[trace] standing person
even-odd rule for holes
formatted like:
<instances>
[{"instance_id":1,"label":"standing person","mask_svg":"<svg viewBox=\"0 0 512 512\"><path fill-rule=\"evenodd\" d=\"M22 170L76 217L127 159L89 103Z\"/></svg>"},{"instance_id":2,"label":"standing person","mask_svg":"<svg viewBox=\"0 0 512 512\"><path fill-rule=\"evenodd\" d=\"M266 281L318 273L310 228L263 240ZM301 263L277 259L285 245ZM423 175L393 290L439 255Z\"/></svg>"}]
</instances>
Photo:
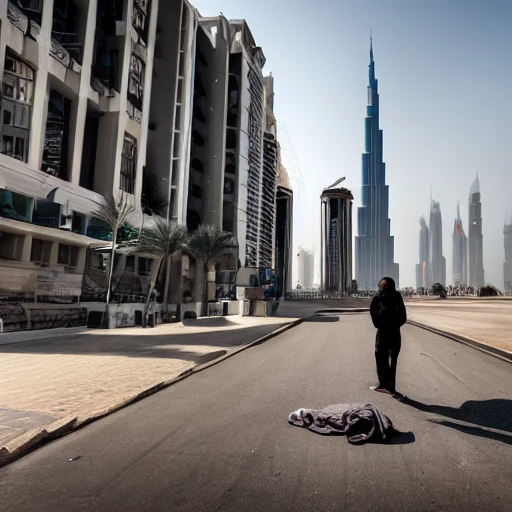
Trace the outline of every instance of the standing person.
<instances>
[{"instance_id":1,"label":"standing person","mask_svg":"<svg viewBox=\"0 0 512 512\"><path fill-rule=\"evenodd\" d=\"M370 312L373 323L377 329L375 349L376 362L379 385L369 388L376 391L392 394L394 398L402 400L406 397L397 391L395 386L397 361L401 346L401 340L400 327L404 325L407 319L405 306L401 294L397 291L394 280L389 277L383 277L379 283L379 292L371 301Z\"/></svg>"}]
</instances>

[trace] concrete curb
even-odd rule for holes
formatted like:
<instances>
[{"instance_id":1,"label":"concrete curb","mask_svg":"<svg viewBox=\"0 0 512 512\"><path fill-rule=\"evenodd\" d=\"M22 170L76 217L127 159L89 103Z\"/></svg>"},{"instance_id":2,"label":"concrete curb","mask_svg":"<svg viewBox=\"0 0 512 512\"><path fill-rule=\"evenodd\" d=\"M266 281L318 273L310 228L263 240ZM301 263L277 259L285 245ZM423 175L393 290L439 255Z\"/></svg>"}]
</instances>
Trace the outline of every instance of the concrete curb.
<instances>
[{"instance_id":1,"label":"concrete curb","mask_svg":"<svg viewBox=\"0 0 512 512\"><path fill-rule=\"evenodd\" d=\"M23 435L8 442L6 446L0 449L0 467L15 461L45 444L57 439L86 426L100 419L137 402L153 394L179 382L193 374L201 372L230 358L243 351L267 341L302 323L308 318L320 313L351 313L366 312L370 309L356 308L336 308L334 309L319 310L307 316L286 324L263 336L244 345L237 347L214 360L199 364L186 370L176 377L156 384L144 390L136 395L103 410L94 412L83 418L72 416L62 418L42 429L38 428L28 431Z\"/></svg>"},{"instance_id":2,"label":"concrete curb","mask_svg":"<svg viewBox=\"0 0 512 512\"><path fill-rule=\"evenodd\" d=\"M408 320L407 323L447 338L472 347L476 349L498 358L507 362L512 363L512 353L506 351L473 339L452 333L434 328L424 324L410 320Z\"/></svg>"}]
</instances>

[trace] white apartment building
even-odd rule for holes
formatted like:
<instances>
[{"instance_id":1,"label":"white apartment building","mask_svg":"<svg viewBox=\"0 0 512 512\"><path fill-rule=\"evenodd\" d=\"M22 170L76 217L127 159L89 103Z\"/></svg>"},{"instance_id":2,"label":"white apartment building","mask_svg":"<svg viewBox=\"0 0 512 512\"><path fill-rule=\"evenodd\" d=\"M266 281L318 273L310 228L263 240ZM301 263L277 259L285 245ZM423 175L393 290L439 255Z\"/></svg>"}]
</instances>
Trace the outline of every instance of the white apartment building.
<instances>
[{"instance_id":1,"label":"white apartment building","mask_svg":"<svg viewBox=\"0 0 512 512\"><path fill-rule=\"evenodd\" d=\"M245 20L228 20L221 16L212 18L199 18L196 34L192 117L190 141L190 166L186 223L190 230L203 222L217 225L235 234L238 242L238 259L242 267L272 267L273 233L275 218L275 200L277 181L277 148L275 138L275 120L272 113L273 81L263 77L262 71L265 61L261 48L257 46Z\"/></svg>"},{"instance_id":2,"label":"white apartment building","mask_svg":"<svg viewBox=\"0 0 512 512\"><path fill-rule=\"evenodd\" d=\"M0 303L19 312L19 328L37 328L34 318L45 317L44 327L52 325L52 316L58 316L62 325L75 324L84 313L80 300L87 248L105 236L89 215L105 197L118 198L123 190L136 209L132 225L140 224L142 176L145 160L158 0L23 0L0 2L0 75L2 79L2 110L0 130Z\"/></svg>"}]
</instances>

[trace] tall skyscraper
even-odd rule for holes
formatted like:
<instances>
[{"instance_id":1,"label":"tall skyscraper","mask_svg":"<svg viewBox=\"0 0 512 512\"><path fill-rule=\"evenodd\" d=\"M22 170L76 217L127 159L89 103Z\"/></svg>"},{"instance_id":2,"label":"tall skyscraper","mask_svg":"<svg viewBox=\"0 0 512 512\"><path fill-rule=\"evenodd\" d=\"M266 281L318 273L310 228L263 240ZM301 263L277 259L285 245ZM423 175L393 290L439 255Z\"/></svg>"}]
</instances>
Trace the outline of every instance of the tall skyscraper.
<instances>
[{"instance_id":1,"label":"tall skyscraper","mask_svg":"<svg viewBox=\"0 0 512 512\"><path fill-rule=\"evenodd\" d=\"M445 286L446 284L446 261L443 255L442 244L442 221L440 205L438 201L432 200L431 204L429 234L429 245L428 284L429 286L435 283L439 283Z\"/></svg>"},{"instance_id":2,"label":"tall skyscraper","mask_svg":"<svg viewBox=\"0 0 512 512\"><path fill-rule=\"evenodd\" d=\"M471 187L469 197L469 280L468 284L474 288L476 293L485 284L483 262L483 245L482 222L481 203L480 184L477 176Z\"/></svg>"},{"instance_id":3,"label":"tall skyscraper","mask_svg":"<svg viewBox=\"0 0 512 512\"><path fill-rule=\"evenodd\" d=\"M375 289L380 278L387 276L394 278L398 287L399 279L399 266L394 261L394 238L390 233L390 221L388 217L389 197L389 189L385 179L385 165L383 161L383 132L379 128L379 105L378 82L375 77L372 43L370 49L370 58L367 115L365 121L365 151L362 157L362 206L358 208L358 236L356 236L356 263L355 268L356 278L360 289Z\"/></svg>"},{"instance_id":4,"label":"tall skyscraper","mask_svg":"<svg viewBox=\"0 0 512 512\"><path fill-rule=\"evenodd\" d=\"M505 260L504 265L504 293L508 295L512 295L512 214L510 214L505 221L504 233Z\"/></svg>"},{"instance_id":5,"label":"tall skyscraper","mask_svg":"<svg viewBox=\"0 0 512 512\"><path fill-rule=\"evenodd\" d=\"M314 255L312 251L300 247L297 255L298 257L298 283L302 289L308 290L312 289L314 276Z\"/></svg>"},{"instance_id":6,"label":"tall skyscraper","mask_svg":"<svg viewBox=\"0 0 512 512\"><path fill-rule=\"evenodd\" d=\"M339 187L324 189L321 198L321 288L325 291L345 293L352 287L352 205L353 197L351 191L345 188Z\"/></svg>"},{"instance_id":7,"label":"tall skyscraper","mask_svg":"<svg viewBox=\"0 0 512 512\"><path fill-rule=\"evenodd\" d=\"M453 255L452 278L454 285L467 284L467 270L468 266L467 255L467 238L464 232L460 215L460 208L457 204L457 217L454 223L454 231L452 236L453 242Z\"/></svg>"},{"instance_id":8,"label":"tall skyscraper","mask_svg":"<svg viewBox=\"0 0 512 512\"><path fill-rule=\"evenodd\" d=\"M419 248L419 262L416 266L416 287L419 288L427 287L428 277L427 271L429 259L429 231L424 215L420 219Z\"/></svg>"}]
</instances>

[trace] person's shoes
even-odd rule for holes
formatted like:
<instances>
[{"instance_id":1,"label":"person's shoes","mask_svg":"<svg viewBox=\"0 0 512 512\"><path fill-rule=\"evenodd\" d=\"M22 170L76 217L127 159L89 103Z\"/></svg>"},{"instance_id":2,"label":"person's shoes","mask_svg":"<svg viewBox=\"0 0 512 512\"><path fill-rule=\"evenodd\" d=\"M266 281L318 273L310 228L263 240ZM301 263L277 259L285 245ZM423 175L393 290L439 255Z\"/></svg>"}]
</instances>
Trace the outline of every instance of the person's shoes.
<instances>
[{"instance_id":1,"label":"person's shoes","mask_svg":"<svg viewBox=\"0 0 512 512\"><path fill-rule=\"evenodd\" d=\"M399 392L396 391L392 392L392 397L402 402L406 400L407 397L401 393Z\"/></svg>"},{"instance_id":2,"label":"person's shoes","mask_svg":"<svg viewBox=\"0 0 512 512\"><path fill-rule=\"evenodd\" d=\"M379 392L387 394L391 394L391 393L387 388L380 386L370 386L370 390Z\"/></svg>"}]
</instances>

